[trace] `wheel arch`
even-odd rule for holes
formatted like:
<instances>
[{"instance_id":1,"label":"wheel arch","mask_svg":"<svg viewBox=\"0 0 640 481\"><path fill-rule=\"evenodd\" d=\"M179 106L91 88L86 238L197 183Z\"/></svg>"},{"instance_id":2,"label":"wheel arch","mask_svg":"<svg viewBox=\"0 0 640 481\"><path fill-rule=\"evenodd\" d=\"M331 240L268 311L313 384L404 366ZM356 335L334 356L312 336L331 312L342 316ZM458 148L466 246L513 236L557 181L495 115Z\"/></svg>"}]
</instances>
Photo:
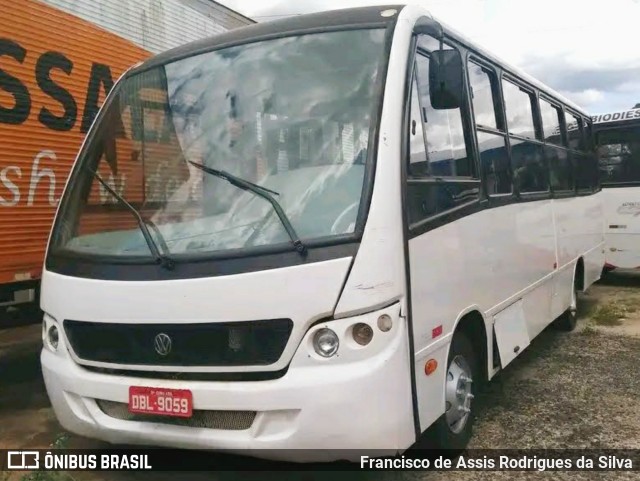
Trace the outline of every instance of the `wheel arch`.
<instances>
[{"instance_id":1,"label":"wheel arch","mask_svg":"<svg viewBox=\"0 0 640 481\"><path fill-rule=\"evenodd\" d=\"M583 292L585 284L585 276L584 261L583 257L579 257L577 261L576 260L576 265L574 269L574 285L579 291Z\"/></svg>"},{"instance_id":2,"label":"wheel arch","mask_svg":"<svg viewBox=\"0 0 640 481\"><path fill-rule=\"evenodd\" d=\"M451 340L458 334L464 334L471 343L476 353L481 370L483 381L488 381L490 370L489 371L490 348L489 339L491 338L485 317L482 313L478 306L471 306L460 313L457 318L452 331ZM450 341L448 349L447 358L448 358L452 343Z\"/></svg>"}]
</instances>

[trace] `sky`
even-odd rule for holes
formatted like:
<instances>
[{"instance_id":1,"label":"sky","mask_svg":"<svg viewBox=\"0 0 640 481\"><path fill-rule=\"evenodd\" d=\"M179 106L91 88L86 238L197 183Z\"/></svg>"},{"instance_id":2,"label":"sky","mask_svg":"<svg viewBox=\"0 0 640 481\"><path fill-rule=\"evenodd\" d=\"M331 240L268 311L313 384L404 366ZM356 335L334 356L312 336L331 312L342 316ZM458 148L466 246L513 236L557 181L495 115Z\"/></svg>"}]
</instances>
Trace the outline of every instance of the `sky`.
<instances>
[{"instance_id":1,"label":"sky","mask_svg":"<svg viewBox=\"0 0 640 481\"><path fill-rule=\"evenodd\" d=\"M429 9L434 16L501 58L532 75L594 114L627 109L640 103L640 0L413 0ZM408 3L404 1L351 0L223 0L218 1L259 22L274 20L291 15L358 6Z\"/></svg>"}]
</instances>

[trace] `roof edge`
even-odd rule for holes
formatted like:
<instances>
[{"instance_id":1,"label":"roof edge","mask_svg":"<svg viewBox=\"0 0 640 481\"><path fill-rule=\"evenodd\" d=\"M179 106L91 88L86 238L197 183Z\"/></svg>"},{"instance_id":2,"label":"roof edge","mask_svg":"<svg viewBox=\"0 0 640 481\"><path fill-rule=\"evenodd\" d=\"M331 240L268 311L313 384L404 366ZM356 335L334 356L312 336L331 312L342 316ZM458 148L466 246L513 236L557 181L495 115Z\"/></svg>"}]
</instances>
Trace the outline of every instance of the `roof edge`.
<instances>
[{"instance_id":1,"label":"roof edge","mask_svg":"<svg viewBox=\"0 0 640 481\"><path fill-rule=\"evenodd\" d=\"M391 17L382 17L379 12L389 9L396 9L399 13L406 5L375 5L377 6L356 7L341 9L335 9L265 22L258 22L184 44L158 54L146 60L140 65L128 72L132 75L145 70L181 59L187 56L195 55L237 44L282 36L288 36L300 32L329 30L343 26L356 27L360 25L365 26L374 24L382 26L393 24L397 19L398 15Z\"/></svg>"}]
</instances>

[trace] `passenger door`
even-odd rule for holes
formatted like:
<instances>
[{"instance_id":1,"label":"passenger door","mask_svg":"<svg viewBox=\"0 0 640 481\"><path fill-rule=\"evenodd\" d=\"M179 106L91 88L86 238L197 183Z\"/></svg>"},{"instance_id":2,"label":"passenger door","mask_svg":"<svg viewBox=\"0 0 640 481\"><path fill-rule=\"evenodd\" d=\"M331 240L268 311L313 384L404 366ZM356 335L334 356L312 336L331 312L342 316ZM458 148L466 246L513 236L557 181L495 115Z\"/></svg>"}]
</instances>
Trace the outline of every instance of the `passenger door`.
<instances>
[{"instance_id":1,"label":"passenger door","mask_svg":"<svg viewBox=\"0 0 640 481\"><path fill-rule=\"evenodd\" d=\"M445 380L448 350L447 338L460 314L478 289L489 281L482 254L483 237L487 234L475 224L479 212L480 184L472 152L469 148L469 129L465 127L466 118L463 109L436 110L431 105L429 93L429 53L440 46L434 38L424 36L418 42L418 50L410 75L410 95L406 129L407 151L405 162L405 213L408 230L408 257L416 389L421 429L425 429L444 412L443 388ZM425 375L425 363L430 359L435 359L440 367L433 374Z\"/></svg>"}]
</instances>

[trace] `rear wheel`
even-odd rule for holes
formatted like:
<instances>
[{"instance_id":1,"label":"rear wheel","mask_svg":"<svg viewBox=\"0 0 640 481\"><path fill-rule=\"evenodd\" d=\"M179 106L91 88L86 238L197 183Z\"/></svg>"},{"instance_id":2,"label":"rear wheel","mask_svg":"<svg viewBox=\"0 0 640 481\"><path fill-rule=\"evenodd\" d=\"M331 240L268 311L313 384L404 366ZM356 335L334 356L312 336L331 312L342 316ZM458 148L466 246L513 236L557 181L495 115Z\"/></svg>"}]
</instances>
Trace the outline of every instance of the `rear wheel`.
<instances>
[{"instance_id":1,"label":"rear wheel","mask_svg":"<svg viewBox=\"0 0 640 481\"><path fill-rule=\"evenodd\" d=\"M560 330L568 332L572 331L576 328L578 319L577 312L578 283L577 274L578 276L579 271L578 271L575 276L573 286L570 305L568 309L567 309L557 321L557 326Z\"/></svg>"},{"instance_id":2,"label":"rear wheel","mask_svg":"<svg viewBox=\"0 0 640 481\"><path fill-rule=\"evenodd\" d=\"M460 450L464 449L471 438L475 413L473 402L479 380L477 358L471 343L463 333L456 333L453 339L448 360L445 382L445 414L434 424L434 441L437 448L445 449Z\"/></svg>"},{"instance_id":3,"label":"rear wheel","mask_svg":"<svg viewBox=\"0 0 640 481\"><path fill-rule=\"evenodd\" d=\"M601 273L601 278L604 277L611 272L612 272L616 269L614 266L606 265L608 266L604 266Z\"/></svg>"}]
</instances>

